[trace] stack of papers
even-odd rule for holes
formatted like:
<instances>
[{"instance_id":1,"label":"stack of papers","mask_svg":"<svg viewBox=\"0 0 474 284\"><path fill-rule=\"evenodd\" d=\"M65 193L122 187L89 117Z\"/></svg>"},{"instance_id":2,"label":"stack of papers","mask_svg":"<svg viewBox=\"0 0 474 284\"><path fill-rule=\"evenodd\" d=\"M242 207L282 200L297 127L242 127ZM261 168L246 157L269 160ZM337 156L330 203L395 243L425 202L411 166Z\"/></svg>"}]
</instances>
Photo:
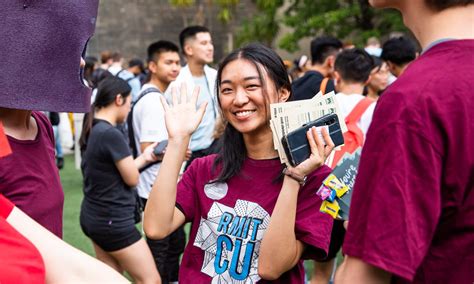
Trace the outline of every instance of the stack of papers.
<instances>
[{"instance_id":1,"label":"stack of papers","mask_svg":"<svg viewBox=\"0 0 474 284\"><path fill-rule=\"evenodd\" d=\"M309 122L317 119L325 115L334 113L338 115L339 122L342 132L346 132L347 128L336 101L334 92L331 92L324 95L320 92L311 99L281 103L271 104L271 117L270 124L273 134L274 147L278 152L281 162L286 164L287 166L291 166L284 150L281 140L285 135Z\"/></svg>"}]
</instances>

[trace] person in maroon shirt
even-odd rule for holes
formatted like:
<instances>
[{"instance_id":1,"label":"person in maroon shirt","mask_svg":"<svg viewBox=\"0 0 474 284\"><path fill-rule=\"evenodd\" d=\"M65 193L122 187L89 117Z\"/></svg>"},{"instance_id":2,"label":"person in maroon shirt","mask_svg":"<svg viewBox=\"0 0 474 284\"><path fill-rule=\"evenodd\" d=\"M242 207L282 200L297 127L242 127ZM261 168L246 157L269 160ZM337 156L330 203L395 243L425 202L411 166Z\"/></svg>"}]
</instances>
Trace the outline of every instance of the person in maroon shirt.
<instances>
[{"instance_id":1,"label":"person in maroon shirt","mask_svg":"<svg viewBox=\"0 0 474 284\"><path fill-rule=\"evenodd\" d=\"M295 167L289 167L284 171L273 144L272 133L269 123L270 117L270 103L286 102L291 94L291 86L282 60L272 49L260 44L250 44L232 52L221 62L217 75L218 102L222 115L228 123L224 131L222 143L223 147L220 153L194 160L177 185L179 170L184 159L190 138L200 122L206 107L205 102L196 110L199 89L195 88L192 97L187 97L185 84L181 87L180 102L175 91L171 106L161 96L169 138L162 164L145 209L144 228L146 235L153 239L162 239L186 222L191 222L190 238L181 263L179 283L304 283L304 273L302 259L321 259L326 257L333 220L330 216L318 211L322 201L317 199L315 193L331 170L322 163L335 146L326 130L321 131L327 147L316 134L316 127L306 133L311 150L311 156Z\"/></svg>"},{"instance_id":2,"label":"person in maroon shirt","mask_svg":"<svg viewBox=\"0 0 474 284\"><path fill-rule=\"evenodd\" d=\"M99 0L75 1L14 1L2 6L0 16L3 20L0 32L0 39L9 44L0 44L2 63L0 70L0 119L13 153L0 161L0 194L2 194L32 218L57 236L62 238L62 220L64 196L57 168L55 164L54 137L50 123L40 111L71 112L87 112L90 107L91 89L83 84L82 75L85 63L81 56L85 53L87 42L94 32ZM28 73L27 79L24 72Z\"/></svg>"},{"instance_id":3,"label":"person in maroon shirt","mask_svg":"<svg viewBox=\"0 0 474 284\"><path fill-rule=\"evenodd\" d=\"M431 0L370 0L371 5L378 7L390 7L400 10L407 25L414 33L424 50L421 56L410 65L405 72L384 94L378 102L363 151L354 190L347 233L343 248L346 258L336 275L336 283L474 283L474 148L474 111L474 79L474 31L471 26L474 21L474 0L445 1Z\"/></svg>"}]
</instances>

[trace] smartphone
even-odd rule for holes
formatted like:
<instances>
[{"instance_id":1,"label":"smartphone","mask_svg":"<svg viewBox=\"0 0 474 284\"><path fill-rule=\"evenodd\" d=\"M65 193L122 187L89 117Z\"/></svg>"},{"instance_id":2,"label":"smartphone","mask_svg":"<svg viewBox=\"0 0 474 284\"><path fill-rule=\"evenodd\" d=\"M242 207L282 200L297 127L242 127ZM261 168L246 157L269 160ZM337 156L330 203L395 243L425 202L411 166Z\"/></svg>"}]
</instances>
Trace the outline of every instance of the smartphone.
<instances>
[{"instance_id":1,"label":"smartphone","mask_svg":"<svg viewBox=\"0 0 474 284\"><path fill-rule=\"evenodd\" d=\"M308 123L282 137L282 144L289 161L292 166L296 166L308 158L311 153L309 144L306 133L313 126L317 127L328 126L329 134L335 146L338 146L344 144L344 138L339 123L338 118L336 114L329 114Z\"/></svg>"},{"instance_id":2,"label":"smartphone","mask_svg":"<svg viewBox=\"0 0 474 284\"><path fill-rule=\"evenodd\" d=\"M162 155L164 151L168 144L168 140L164 140L160 142L159 142L157 146L154 148L153 152L155 156Z\"/></svg>"}]
</instances>

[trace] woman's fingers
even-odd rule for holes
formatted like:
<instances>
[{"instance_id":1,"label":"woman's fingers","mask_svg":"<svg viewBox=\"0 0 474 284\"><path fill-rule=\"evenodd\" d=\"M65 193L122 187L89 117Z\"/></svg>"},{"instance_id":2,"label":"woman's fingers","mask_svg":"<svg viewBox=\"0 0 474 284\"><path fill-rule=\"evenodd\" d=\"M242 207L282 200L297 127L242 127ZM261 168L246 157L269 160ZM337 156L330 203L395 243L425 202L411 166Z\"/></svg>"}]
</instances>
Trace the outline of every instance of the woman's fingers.
<instances>
[{"instance_id":1,"label":"woman's fingers","mask_svg":"<svg viewBox=\"0 0 474 284\"><path fill-rule=\"evenodd\" d=\"M160 100L165 111L166 112L168 112L170 108L165 98L163 97L165 96L160 96Z\"/></svg>"},{"instance_id":2,"label":"woman's fingers","mask_svg":"<svg viewBox=\"0 0 474 284\"><path fill-rule=\"evenodd\" d=\"M199 107L198 111L199 123L202 119L202 117L203 117L206 110L206 109L208 102L206 102L202 103Z\"/></svg>"},{"instance_id":3,"label":"woman's fingers","mask_svg":"<svg viewBox=\"0 0 474 284\"><path fill-rule=\"evenodd\" d=\"M173 106L179 105L178 104L178 99L177 88L175 87L173 87L171 91L172 97L172 102Z\"/></svg>"},{"instance_id":4,"label":"woman's fingers","mask_svg":"<svg viewBox=\"0 0 474 284\"><path fill-rule=\"evenodd\" d=\"M317 151L317 152L321 157L324 152L324 147L325 145L323 141L318 134L318 131L316 127L312 127L312 133L316 143ZM318 130L321 131L325 130L324 127L322 127Z\"/></svg>"},{"instance_id":5,"label":"woman's fingers","mask_svg":"<svg viewBox=\"0 0 474 284\"><path fill-rule=\"evenodd\" d=\"M191 102L193 105L197 105L198 95L199 97L200 92L200 88L199 86L195 86L193 92L192 96L191 97Z\"/></svg>"},{"instance_id":6,"label":"woman's fingers","mask_svg":"<svg viewBox=\"0 0 474 284\"><path fill-rule=\"evenodd\" d=\"M180 102L181 104L185 104L187 101L187 87L186 83L182 83L180 87Z\"/></svg>"},{"instance_id":7,"label":"woman's fingers","mask_svg":"<svg viewBox=\"0 0 474 284\"><path fill-rule=\"evenodd\" d=\"M306 133L310 148L310 152L313 153L316 151L317 151L317 147L316 142L313 136L312 131L312 129L315 127L311 127Z\"/></svg>"},{"instance_id":8,"label":"woman's fingers","mask_svg":"<svg viewBox=\"0 0 474 284\"><path fill-rule=\"evenodd\" d=\"M331 138L327 129L323 129L322 134L323 137L326 145L326 147L324 147L324 153L325 157L328 157L332 150L334 149L335 145Z\"/></svg>"}]
</instances>

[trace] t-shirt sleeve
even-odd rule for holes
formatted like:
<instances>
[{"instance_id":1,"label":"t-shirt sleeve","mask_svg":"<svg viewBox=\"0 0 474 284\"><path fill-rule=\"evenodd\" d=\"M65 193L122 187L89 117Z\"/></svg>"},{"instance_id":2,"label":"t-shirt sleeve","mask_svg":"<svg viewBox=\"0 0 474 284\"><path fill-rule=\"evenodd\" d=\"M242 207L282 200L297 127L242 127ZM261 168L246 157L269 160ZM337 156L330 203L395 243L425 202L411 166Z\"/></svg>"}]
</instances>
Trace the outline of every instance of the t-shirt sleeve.
<instances>
[{"instance_id":1,"label":"t-shirt sleeve","mask_svg":"<svg viewBox=\"0 0 474 284\"><path fill-rule=\"evenodd\" d=\"M196 191L196 174L198 174L198 168L199 160L194 160L192 164L189 167L184 173L180 181L178 182L177 189L176 205L178 209L182 211L185 216L185 221L188 222L192 221L196 211L196 204L197 200Z\"/></svg>"},{"instance_id":2,"label":"t-shirt sleeve","mask_svg":"<svg viewBox=\"0 0 474 284\"><path fill-rule=\"evenodd\" d=\"M5 219L9 216L14 207L14 204L12 203L6 198L1 194L0 195L0 217L4 218Z\"/></svg>"},{"instance_id":3,"label":"t-shirt sleeve","mask_svg":"<svg viewBox=\"0 0 474 284\"><path fill-rule=\"evenodd\" d=\"M143 98L141 103L140 116L141 130L139 140L140 143L147 142L151 142L162 141L168 138L164 114L164 110L159 98L162 94L152 93Z\"/></svg>"},{"instance_id":4,"label":"t-shirt sleeve","mask_svg":"<svg viewBox=\"0 0 474 284\"><path fill-rule=\"evenodd\" d=\"M115 128L111 128L106 131L102 137L101 146L104 151L109 154L114 162L119 161L126 157L131 155L130 149L125 140L123 135L120 131Z\"/></svg>"},{"instance_id":5,"label":"t-shirt sleeve","mask_svg":"<svg viewBox=\"0 0 474 284\"><path fill-rule=\"evenodd\" d=\"M53 129L51 123L47 117L43 113L38 111L34 111L32 115L33 115L36 120L37 123L39 128L42 128L40 129L45 130L50 142L51 142L51 145L55 145L55 139Z\"/></svg>"},{"instance_id":6,"label":"t-shirt sleeve","mask_svg":"<svg viewBox=\"0 0 474 284\"><path fill-rule=\"evenodd\" d=\"M333 221L330 215L320 212L319 209L322 203L321 199L316 194L316 192L326 177L330 174L331 170L328 166L323 166L310 175L308 178L307 184L302 188L300 190L297 207L295 229L296 239L302 241L306 246L305 252L303 254L302 258L320 260L325 258L328 250Z\"/></svg>"},{"instance_id":7,"label":"t-shirt sleeve","mask_svg":"<svg viewBox=\"0 0 474 284\"><path fill-rule=\"evenodd\" d=\"M435 150L428 139L415 129L411 129L409 123L395 123L370 130L362 154L351 203L349 226L343 247L343 252L348 255L359 258L365 262L402 277L411 281L424 258L432 240L441 210L441 199L440 184L442 165L440 154Z\"/></svg>"}]
</instances>

